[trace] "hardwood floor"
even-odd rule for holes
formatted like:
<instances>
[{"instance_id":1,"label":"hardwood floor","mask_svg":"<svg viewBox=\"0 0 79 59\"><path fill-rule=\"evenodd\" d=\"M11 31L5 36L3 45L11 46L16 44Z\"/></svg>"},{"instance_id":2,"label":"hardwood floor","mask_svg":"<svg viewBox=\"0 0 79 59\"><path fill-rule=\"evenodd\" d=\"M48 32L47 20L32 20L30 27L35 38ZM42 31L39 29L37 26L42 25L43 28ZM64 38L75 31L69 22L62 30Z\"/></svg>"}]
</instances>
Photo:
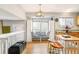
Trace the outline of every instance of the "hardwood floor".
<instances>
[{"instance_id":1,"label":"hardwood floor","mask_svg":"<svg viewBox=\"0 0 79 59\"><path fill-rule=\"evenodd\" d=\"M32 54L32 51L33 45L41 44L45 44L48 45L48 41L46 40L41 41L41 42L37 40L34 40L34 41L27 43L26 47L23 52L22 54Z\"/></svg>"},{"instance_id":2,"label":"hardwood floor","mask_svg":"<svg viewBox=\"0 0 79 59\"><path fill-rule=\"evenodd\" d=\"M34 45L39 45L39 44L47 45L48 46L48 41L47 40L46 41L44 40L44 41L41 41L41 42L37 40L34 40L32 42L28 42L25 49L24 50L22 54L34 54L32 53L33 52L33 47ZM66 49L66 53L63 54L78 54L78 52L79 50L78 49ZM49 48L49 47L48 48ZM64 51L64 50L63 51ZM78 51L77 51L78 50Z\"/></svg>"}]
</instances>

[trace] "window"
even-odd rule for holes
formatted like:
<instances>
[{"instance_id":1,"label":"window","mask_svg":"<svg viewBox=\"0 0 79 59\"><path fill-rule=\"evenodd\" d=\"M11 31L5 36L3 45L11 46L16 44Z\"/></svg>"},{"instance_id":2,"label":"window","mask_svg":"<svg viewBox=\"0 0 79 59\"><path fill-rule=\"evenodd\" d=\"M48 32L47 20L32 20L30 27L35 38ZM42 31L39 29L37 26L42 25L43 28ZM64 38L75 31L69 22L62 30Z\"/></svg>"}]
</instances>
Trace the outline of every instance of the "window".
<instances>
[{"instance_id":1,"label":"window","mask_svg":"<svg viewBox=\"0 0 79 59\"><path fill-rule=\"evenodd\" d=\"M33 26L32 28L34 29L38 29L39 31L40 27L40 22L35 22L34 20L33 24L32 22Z\"/></svg>"},{"instance_id":2,"label":"window","mask_svg":"<svg viewBox=\"0 0 79 59\"><path fill-rule=\"evenodd\" d=\"M49 30L49 19L47 18L41 17L43 18L39 17L35 17L37 18L33 18L32 21L32 36L35 37L39 38L41 36L43 38L49 36L47 34Z\"/></svg>"},{"instance_id":3,"label":"window","mask_svg":"<svg viewBox=\"0 0 79 59\"><path fill-rule=\"evenodd\" d=\"M38 18L36 21L32 21L32 29L35 30L41 30L39 31L44 32L48 31L49 27L48 24L49 26L49 22L47 21L41 20L41 18L39 22ZM37 20L38 20L38 21L37 22Z\"/></svg>"},{"instance_id":4,"label":"window","mask_svg":"<svg viewBox=\"0 0 79 59\"><path fill-rule=\"evenodd\" d=\"M69 26L71 28L73 25L74 20L73 22L74 19L71 17L60 17L59 19L59 23L61 27L64 27Z\"/></svg>"},{"instance_id":5,"label":"window","mask_svg":"<svg viewBox=\"0 0 79 59\"><path fill-rule=\"evenodd\" d=\"M59 23L61 27L64 27L65 25L65 18L59 18Z\"/></svg>"}]
</instances>

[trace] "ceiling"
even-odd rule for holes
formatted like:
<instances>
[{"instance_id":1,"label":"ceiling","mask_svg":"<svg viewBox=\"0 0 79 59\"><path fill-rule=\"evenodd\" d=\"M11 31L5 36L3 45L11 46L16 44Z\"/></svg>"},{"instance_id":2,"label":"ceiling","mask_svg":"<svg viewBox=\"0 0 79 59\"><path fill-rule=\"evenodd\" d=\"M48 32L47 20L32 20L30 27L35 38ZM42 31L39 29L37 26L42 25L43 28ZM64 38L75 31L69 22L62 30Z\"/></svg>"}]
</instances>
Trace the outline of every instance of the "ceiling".
<instances>
[{"instance_id":1,"label":"ceiling","mask_svg":"<svg viewBox=\"0 0 79 59\"><path fill-rule=\"evenodd\" d=\"M31 12L35 13L33 12L37 12L41 9L40 8L39 4L0 4L0 12L2 10L6 11L8 16L8 14L10 14L14 15L13 18L15 15L15 19L17 17L21 19L25 19L26 21L26 12L29 12L27 13ZM42 12L51 12L49 13L54 12L79 12L79 4L42 4L41 7ZM0 16L2 15L2 17L6 16L7 17L5 14L5 12L3 12L4 14L3 16L1 13ZM10 17L10 16L9 15L9 17Z\"/></svg>"},{"instance_id":2,"label":"ceiling","mask_svg":"<svg viewBox=\"0 0 79 59\"><path fill-rule=\"evenodd\" d=\"M44 12L79 12L79 4L42 4L41 6L41 10ZM26 12L38 12L40 7L39 4L23 4L21 5L20 5L25 11Z\"/></svg>"}]
</instances>

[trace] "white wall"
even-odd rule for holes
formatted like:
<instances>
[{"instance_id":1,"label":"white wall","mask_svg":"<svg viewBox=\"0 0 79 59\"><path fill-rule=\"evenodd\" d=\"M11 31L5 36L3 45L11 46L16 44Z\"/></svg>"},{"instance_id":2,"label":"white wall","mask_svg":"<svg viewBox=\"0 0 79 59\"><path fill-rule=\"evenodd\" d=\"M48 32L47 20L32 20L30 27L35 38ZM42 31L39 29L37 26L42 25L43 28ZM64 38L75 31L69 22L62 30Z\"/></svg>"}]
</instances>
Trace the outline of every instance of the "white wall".
<instances>
[{"instance_id":1,"label":"white wall","mask_svg":"<svg viewBox=\"0 0 79 59\"><path fill-rule=\"evenodd\" d=\"M21 5L15 4L2 4L1 3L0 8L7 11L8 12L9 12L18 17L21 19L26 19L26 15L24 10L19 6Z\"/></svg>"},{"instance_id":2,"label":"white wall","mask_svg":"<svg viewBox=\"0 0 79 59\"><path fill-rule=\"evenodd\" d=\"M0 9L0 20L19 20L20 18L6 11L2 9Z\"/></svg>"},{"instance_id":3,"label":"white wall","mask_svg":"<svg viewBox=\"0 0 79 59\"><path fill-rule=\"evenodd\" d=\"M21 31L24 30L25 26L24 28L25 24L25 21L19 20L4 20L3 22L3 26L11 26L11 31L13 32L17 31Z\"/></svg>"},{"instance_id":4,"label":"white wall","mask_svg":"<svg viewBox=\"0 0 79 59\"><path fill-rule=\"evenodd\" d=\"M50 20L50 25L49 23L50 28L50 32L49 39L50 41L54 41L55 39L55 31L54 24L54 20Z\"/></svg>"},{"instance_id":5,"label":"white wall","mask_svg":"<svg viewBox=\"0 0 79 59\"><path fill-rule=\"evenodd\" d=\"M27 21L27 42L31 42L32 40L31 29L31 23L32 21L33 20L29 19Z\"/></svg>"}]
</instances>

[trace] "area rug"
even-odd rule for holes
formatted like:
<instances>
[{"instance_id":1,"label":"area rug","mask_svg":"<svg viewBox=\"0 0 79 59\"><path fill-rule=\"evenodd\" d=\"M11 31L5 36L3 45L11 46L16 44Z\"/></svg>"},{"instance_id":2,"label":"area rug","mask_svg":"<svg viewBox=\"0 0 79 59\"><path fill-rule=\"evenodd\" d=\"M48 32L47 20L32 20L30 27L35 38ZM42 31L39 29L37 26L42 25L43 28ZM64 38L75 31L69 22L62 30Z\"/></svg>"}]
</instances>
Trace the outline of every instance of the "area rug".
<instances>
[{"instance_id":1,"label":"area rug","mask_svg":"<svg viewBox=\"0 0 79 59\"><path fill-rule=\"evenodd\" d=\"M44 44L34 44L32 48L32 54L48 54L48 45Z\"/></svg>"}]
</instances>

